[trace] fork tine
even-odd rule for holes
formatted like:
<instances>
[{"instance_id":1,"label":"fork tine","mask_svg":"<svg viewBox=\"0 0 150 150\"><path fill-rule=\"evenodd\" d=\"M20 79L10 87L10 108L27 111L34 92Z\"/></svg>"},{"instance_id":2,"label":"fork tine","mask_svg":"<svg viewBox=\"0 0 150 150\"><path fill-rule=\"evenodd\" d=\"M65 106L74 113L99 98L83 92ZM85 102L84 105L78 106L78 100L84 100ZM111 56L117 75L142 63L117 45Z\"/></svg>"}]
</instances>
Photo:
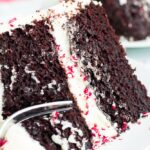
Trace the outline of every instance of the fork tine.
<instances>
[{"instance_id":1,"label":"fork tine","mask_svg":"<svg viewBox=\"0 0 150 150\"><path fill-rule=\"evenodd\" d=\"M31 117L29 114L26 118L25 116L25 119L20 119L22 120L17 123L20 123L28 119L33 118L38 116L42 116L50 114L53 112L61 112L68 111L72 109L72 107L63 107L61 108L49 109L42 112L37 113L35 114L31 114ZM28 118L27 119L27 117L28 117Z\"/></svg>"},{"instance_id":2,"label":"fork tine","mask_svg":"<svg viewBox=\"0 0 150 150\"><path fill-rule=\"evenodd\" d=\"M63 101L53 102L41 104L33 106L27 108L23 109L24 111L30 110L31 107L33 108L31 109L37 109L43 107L56 108L63 107L63 106L67 107L65 106L70 106L74 103L70 100L71 101L67 100L69 101ZM27 110L25 110L25 109L26 109Z\"/></svg>"},{"instance_id":3,"label":"fork tine","mask_svg":"<svg viewBox=\"0 0 150 150\"><path fill-rule=\"evenodd\" d=\"M29 107L21 110L17 112L12 115L7 119L6 120L3 124L0 129L0 138L4 138L9 128L15 123L23 122L24 121L34 117L46 115L51 113L55 111L61 112L63 111L67 111L73 108L72 107L73 102L71 101L57 101L59 102L54 102L42 104Z\"/></svg>"}]
</instances>

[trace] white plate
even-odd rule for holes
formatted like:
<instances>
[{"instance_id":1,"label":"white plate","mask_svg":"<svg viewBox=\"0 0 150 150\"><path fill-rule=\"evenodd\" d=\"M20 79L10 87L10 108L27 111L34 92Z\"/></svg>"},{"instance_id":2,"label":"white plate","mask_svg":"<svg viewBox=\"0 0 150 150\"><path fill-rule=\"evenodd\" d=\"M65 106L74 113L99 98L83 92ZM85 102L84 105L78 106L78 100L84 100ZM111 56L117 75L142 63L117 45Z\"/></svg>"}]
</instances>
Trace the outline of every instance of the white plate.
<instances>
[{"instance_id":1,"label":"white plate","mask_svg":"<svg viewBox=\"0 0 150 150\"><path fill-rule=\"evenodd\" d=\"M129 41L126 39L121 37L120 41L122 45L126 48L150 48L150 37L146 38L145 40L135 41Z\"/></svg>"}]
</instances>

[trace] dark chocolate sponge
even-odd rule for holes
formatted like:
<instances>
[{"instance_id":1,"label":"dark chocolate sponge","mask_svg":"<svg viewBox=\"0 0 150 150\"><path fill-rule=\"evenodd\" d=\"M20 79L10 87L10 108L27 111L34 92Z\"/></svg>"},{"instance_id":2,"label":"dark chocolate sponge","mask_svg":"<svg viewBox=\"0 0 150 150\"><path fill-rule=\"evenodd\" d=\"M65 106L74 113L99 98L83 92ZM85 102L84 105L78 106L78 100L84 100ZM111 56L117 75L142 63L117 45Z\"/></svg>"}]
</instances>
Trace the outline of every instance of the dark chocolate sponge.
<instances>
[{"instance_id":1,"label":"dark chocolate sponge","mask_svg":"<svg viewBox=\"0 0 150 150\"><path fill-rule=\"evenodd\" d=\"M6 118L15 112L21 109L32 105L39 104L47 102L62 101L67 100L75 100L69 90L67 82L67 77L58 60L57 52L55 48L55 44L54 40L52 36L49 32L49 27L46 20L44 21L35 21L33 25L26 25L23 29L19 28L13 30L11 34L7 32L0 35L0 50L1 48L0 58L2 81L4 85L4 97L3 117ZM58 124L53 127L50 122L51 116L45 116L43 117L35 118L27 121L22 124L28 131L34 139L40 142L40 144L46 148L46 150L61 150L60 146L56 144L52 141L51 136L58 133L56 131L58 128L61 132L61 136L67 139L71 133L70 129L62 130L62 125ZM72 123L73 126L82 130L83 134L83 137L81 137L76 133L76 138L82 145L82 139L85 138L88 140L88 147L91 148L91 133L86 125L85 121L81 116L80 111L74 102L73 110L59 114L57 117L59 118L60 122L66 120ZM75 148L73 149L80 150L74 143L69 143L69 149ZM14 77L16 81L12 81L12 77Z\"/></svg>"},{"instance_id":2,"label":"dark chocolate sponge","mask_svg":"<svg viewBox=\"0 0 150 150\"><path fill-rule=\"evenodd\" d=\"M139 40L144 39L148 36L150 36L150 1L148 4L148 0L146 3L146 0L127 0L127 3L126 3L122 5L120 4L119 0L101 0L103 4L103 6L106 10L109 20L111 24L114 28L115 29L117 34L123 36L124 36L130 40L130 39Z\"/></svg>"},{"instance_id":3,"label":"dark chocolate sponge","mask_svg":"<svg viewBox=\"0 0 150 150\"><path fill-rule=\"evenodd\" d=\"M70 37L73 49L72 49L71 53L75 54L78 58L83 64L84 72L87 76L91 86L95 89L95 94L97 98L97 103L98 107L102 109L104 113L108 115L113 123L117 123L118 130L120 131L124 130L126 123L131 122L136 122L140 117L142 113L150 111L150 99L147 95L147 92L145 88L138 79L136 75L134 75L134 71L128 63L125 52L119 42L118 38L113 30L110 25L105 12L103 8L95 5L91 3L86 9L81 11L81 14L77 15L68 22L68 30L70 30ZM75 32L73 27L74 24L78 28Z\"/></svg>"}]
</instances>

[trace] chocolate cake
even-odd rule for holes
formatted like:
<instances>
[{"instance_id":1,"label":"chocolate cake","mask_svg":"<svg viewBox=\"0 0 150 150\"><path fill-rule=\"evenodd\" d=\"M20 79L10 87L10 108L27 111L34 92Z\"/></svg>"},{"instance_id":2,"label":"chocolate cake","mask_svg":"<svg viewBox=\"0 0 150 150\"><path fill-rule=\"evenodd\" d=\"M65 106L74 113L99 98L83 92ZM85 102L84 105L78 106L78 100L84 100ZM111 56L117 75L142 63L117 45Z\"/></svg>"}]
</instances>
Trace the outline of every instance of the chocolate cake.
<instances>
[{"instance_id":1,"label":"chocolate cake","mask_svg":"<svg viewBox=\"0 0 150 150\"><path fill-rule=\"evenodd\" d=\"M7 141L3 147L6 150L24 150L28 149L37 150L72 150L82 150L86 149L93 150L99 150L102 145L111 141L121 133L128 129L128 123L134 123L143 115L150 111L150 99L147 95L146 89L138 79L133 70L129 64L124 50L120 44L118 38L109 23L105 10L101 7L101 3L89 0L80 0L76 1L68 0L52 8L37 13L31 17L27 17L27 20L18 20L10 27L6 24L1 26L0 42L1 86L1 93L0 98L2 106L2 116L4 120L17 111L24 108L38 104L49 102L73 100L73 109L65 112L55 112L49 115L30 119L11 129L6 136ZM18 144L28 141L31 144ZM19 137L15 136L17 132L21 136Z\"/></svg>"},{"instance_id":2,"label":"chocolate cake","mask_svg":"<svg viewBox=\"0 0 150 150\"><path fill-rule=\"evenodd\" d=\"M61 101L66 100L74 100L73 96L69 90L67 82L67 77L58 60L58 56L57 52L55 48L56 45L52 36L49 32L49 27L46 20L41 20L43 21L34 22L34 25L25 25L24 29L18 28L12 31L12 33L7 32L3 33L0 37L0 46L2 50L0 58L1 66L1 74L2 82L4 85L4 95L3 97L4 101L3 114L4 119L6 118L15 112L26 107L47 102ZM90 139L91 134L84 120L81 116L80 111L75 102L73 110L69 111L62 114L57 113L52 116L46 116L39 118L32 119L27 121L23 123L23 125L31 135L35 139L39 141L42 146L49 150L61 149L59 145L53 143L51 138L55 138L56 129L60 131L63 138L69 138L72 131L73 137L79 142L78 145L82 145L82 142L87 138L91 146ZM79 149L75 143L70 143L68 149ZM63 123L66 124L68 123L70 126L69 128L64 126L64 130L62 129ZM59 118L60 123L56 124ZM79 130L75 130L76 127Z\"/></svg>"},{"instance_id":3,"label":"chocolate cake","mask_svg":"<svg viewBox=\"0 0 150 150\"><path fill-rule=\"evenodd\" d=\"M125 37L130 40L139 40L144 39L149 36L150 36L150 1L148 0L101 0L103 4L104 9L105 8L111 24L114 28L115 29L117 34Z\"/></svg>"}]
</instances>

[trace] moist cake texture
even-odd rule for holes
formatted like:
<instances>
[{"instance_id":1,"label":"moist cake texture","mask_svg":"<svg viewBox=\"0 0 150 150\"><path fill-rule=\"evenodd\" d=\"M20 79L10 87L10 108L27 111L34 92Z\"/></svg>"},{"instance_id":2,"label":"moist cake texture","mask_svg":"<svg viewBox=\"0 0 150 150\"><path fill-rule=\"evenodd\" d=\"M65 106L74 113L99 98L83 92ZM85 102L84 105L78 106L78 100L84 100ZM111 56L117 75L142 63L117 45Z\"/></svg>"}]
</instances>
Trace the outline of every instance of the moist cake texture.
<instances>
[{"instance_id":1,"label":"moist cake texture","mask_svg":"<svg viewBox=\"0 0 150 150\"><path fill-rule=\"evenodd\" d=\"M50 26L46 25L48 21L44 21L35 22L34 25L26 25L24 29L18 28L12 31L12 33L7 32L3 33L0 37L0 46L2 50L1 52L0 61L2 66L1 69L1 74L2 82L4 85L4 94L3 98L4 100L3 115L2 113L4 119L19 110L30 106L47 102L61 101L66 100L72 100L74 99L72 95L69 90L67 83L67 77L58 60L58 56L57 52L55 48L56 46L53 38L49 31ZM90 140L90 132L85 123L84 119L81 117L80 112L75 103L73 110L62 114L54 113L53 116L46 116L29 120L23 123L23 125L34 139L40 142L40 144L48 150L61 149L61 146L65 149L82 149L82 143L88 139L88 144L91 145ZM60 139L64 137L64 140L72 137L72 141L65 144L64 145L59 145L52 142L52 139L58 137L61 136ZM62 133L59 136L57 132ZM74 141L77 140L78 142Z\"/></svg>"},{"instance_id":2,"label":"moist cake texture","mask_svg":"<svg viewBox=\"0 0 150 150\"><path fill-rule=\"evenodd\" d=\"M149 36L150 36L150 1L148 0L101 0L102 4L103 2L103 7L105 8L111 24L114 28L115 29L117 34L125 37L130 40L139 40L144 39Z\"/></svg>"},{"instance_id":3,"label":"moist cake texture","mask_svg":"<svg viewBox=\"0 0 150 150\"><path fill-rule=\"evenodd\" d=\"M5 25L1 27L0 42L1 85L2 91L0 96L2 105L2 117L4 120L12 114L20 109L42 103L60 101L73 100L73 109L69 111L60 113L56 112L46 116L34 118L26 121L12 129L6 137L8 142L3 146L4 150L17 150L17 144L12 144L19 142L19 138L16 137L15 142L12 135L16 132L24 133L23 140L25 141L30 140L29 149L36 150L83 150L87 149L92 150L99 150L103 144L113 141L114 138L129 128L129 124L137 121L141 116L150 111L150 101L145 88L135 75L134 71L128 63L125 52L119 42L118 38L109 23L105 10L101 7L101 3L89 0L79 0L75 1L69 0L62 2L58 5L43 12L40 12L29 21L23 21L19 22L20 26L15 25L11 28ZM27 148L23 145L22 150Z\"/></svg>"},{"instance_id":4,"label":"moist cake texture","mask_svg":"<svg viewBox=\"0 0 150 150\"><path fill-rule=\"evenodd\" d=\"M150 107L149 98L147 97L147 93L143 85L138 81L136 76L134 75L134 71L128 63L125 52L118 42L118 38L114 33L113 29L109 25L105 12L101 7L90 4L82 13L77 15L73 18L71 18L71 23L68 24L73 24L74 26L69 28L69 33L71 34L72 52L77 56L86 76L94 90L95 96L96 94L97 104L104 112L110 116L112 122L117 123L118 128L122 128L125 121L126 122L135 122L139 118L141 113L145 111L149 111ZM75 32L73 31L75 27L79 27Z\"/></svg>"}]
</instances>

